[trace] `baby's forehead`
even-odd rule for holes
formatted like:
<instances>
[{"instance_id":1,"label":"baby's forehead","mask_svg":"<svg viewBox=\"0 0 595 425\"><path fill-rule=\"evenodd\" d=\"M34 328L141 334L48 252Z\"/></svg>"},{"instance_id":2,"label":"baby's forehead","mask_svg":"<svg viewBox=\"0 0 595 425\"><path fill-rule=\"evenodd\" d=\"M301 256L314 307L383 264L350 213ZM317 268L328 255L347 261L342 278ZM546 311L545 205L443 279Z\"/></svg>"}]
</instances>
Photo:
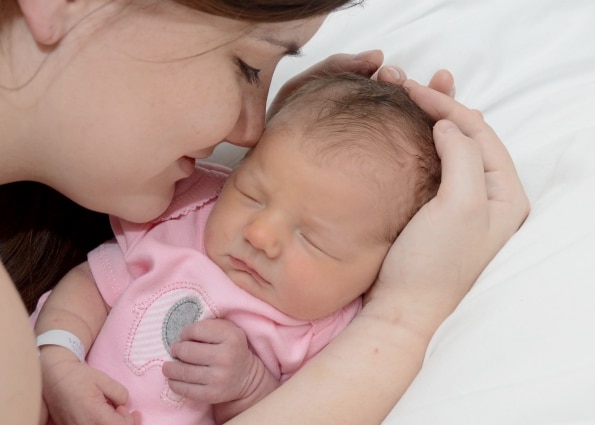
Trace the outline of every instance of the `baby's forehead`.
<instances>
[{"instance_id":1,"label":"baby's forehead","mask_svg":"<svg viewBox=\"0 0 595 425\"><path fill-rule=\"evenodd\" d=\"M300 108L308 117L304 120L302 114L295 115L289 110L267 128L267 136L257 145L256 149L266 149L274 144L287 144L302 160L350 178L357 178L379 196L386 196L389 192L400 188L407 179L405 175L418 173L414 166L417 150L407 139L405 135L396 129L354 120L342 122L338 120L315 121L306 108Z\"/></svg>"}]
</instances>

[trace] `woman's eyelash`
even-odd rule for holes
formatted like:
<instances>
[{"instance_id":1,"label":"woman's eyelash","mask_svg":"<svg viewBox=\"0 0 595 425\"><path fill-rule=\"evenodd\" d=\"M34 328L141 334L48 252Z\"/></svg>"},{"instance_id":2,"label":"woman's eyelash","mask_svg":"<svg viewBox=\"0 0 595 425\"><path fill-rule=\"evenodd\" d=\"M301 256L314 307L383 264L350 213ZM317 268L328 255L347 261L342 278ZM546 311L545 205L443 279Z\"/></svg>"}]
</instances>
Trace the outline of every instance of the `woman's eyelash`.
<instances>
[{"instance_id":1,"label":"woman's eyelash","mask_svg":"<svg viewBox=\"0 0 595 425\"><path fill-rule=\"evenodd\" d=\"M237 59L237 64L240 70L246 79L250 84L258 84L260 81L259 74L261 69L254 68L250 66L240 59Z\"/></svg>"}]
</instances>

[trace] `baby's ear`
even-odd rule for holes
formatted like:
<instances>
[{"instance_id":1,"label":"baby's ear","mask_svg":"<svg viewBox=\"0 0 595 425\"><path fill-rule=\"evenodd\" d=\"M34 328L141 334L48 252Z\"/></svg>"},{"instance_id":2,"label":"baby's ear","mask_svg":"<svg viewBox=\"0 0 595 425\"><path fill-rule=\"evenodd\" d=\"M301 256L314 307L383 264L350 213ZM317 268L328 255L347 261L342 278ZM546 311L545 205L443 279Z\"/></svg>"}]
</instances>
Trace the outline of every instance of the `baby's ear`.
<instances>
[{"instance_id":1,"label":"baby's ear","mask_svg":"<svg viewBox=\"0 0 595 425\"><path fill-rule=\"evenodd\" d=\"M74 23L81 19L83 11L88 10L87 6L90 0L18 0L22 12L30 30L36 42L42 45L50 46L59 42L69 30Z\"/></svg>"}]
</instances>

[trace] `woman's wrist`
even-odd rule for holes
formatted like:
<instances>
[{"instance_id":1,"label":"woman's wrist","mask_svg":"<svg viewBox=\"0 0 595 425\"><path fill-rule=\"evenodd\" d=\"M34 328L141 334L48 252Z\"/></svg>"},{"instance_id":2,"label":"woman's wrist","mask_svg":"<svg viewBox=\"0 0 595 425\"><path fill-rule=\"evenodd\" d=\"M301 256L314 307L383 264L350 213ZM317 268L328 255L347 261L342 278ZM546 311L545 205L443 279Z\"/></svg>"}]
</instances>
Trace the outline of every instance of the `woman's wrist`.
<instances>
[{"instance_id":1,"label":"woman's wrist","mask_svg":"<svg viewBox=\"0 0 595 425\"><path fill-rule=\"evenodd\" d=\"M359 315L353 320L361 326L369 329L371 340L377 334L379 339L389 336L388 340L383 341L383 343L400 345L404 341L410 345L414 344L424 351L437 328L445 318L428 317L413 309L403 307L401 303L396 302L388 297L376 297L367 299Z\"/></svg>"}]
</instances>

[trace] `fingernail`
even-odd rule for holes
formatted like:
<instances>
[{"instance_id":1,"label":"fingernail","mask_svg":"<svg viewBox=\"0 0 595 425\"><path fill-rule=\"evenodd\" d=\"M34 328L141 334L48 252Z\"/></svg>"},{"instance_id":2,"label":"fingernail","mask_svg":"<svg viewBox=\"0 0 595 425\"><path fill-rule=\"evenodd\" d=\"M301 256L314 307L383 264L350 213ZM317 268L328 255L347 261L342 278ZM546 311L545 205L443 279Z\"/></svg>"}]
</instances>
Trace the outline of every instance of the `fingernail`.
<instances>
[{"instance_id":1,"label":"fingernail","mask_svg":"<svg viewBox=\"0 0 595 425\"><path fill-rule=\"evenodd\" d=\"M434 127L440 132L446 133L458 130L454 123L448 120L443 119L437 122Z\"/></svg>"},{"instance_id":2,"label":"fingernail","mask_svg":"<svg viewBox=\"0 0 595 425\"><path fill-rule=\"evenodd\" d=\"M406 78L404 71L397 67L391 66L390 66L385 67L389 70L396 79L400 81L404 81Z\"/></svg>"},{"instance_id":3,"label":"fingernail","mask_svg":"<svg viewBox=\"0 0 595 425\"><path fill-rule=\"evenodd\" d=\"M456 94L456 87L453 85L450 91L450 97L453 97L454 98Z\"/></svg>"}]
</instances>

